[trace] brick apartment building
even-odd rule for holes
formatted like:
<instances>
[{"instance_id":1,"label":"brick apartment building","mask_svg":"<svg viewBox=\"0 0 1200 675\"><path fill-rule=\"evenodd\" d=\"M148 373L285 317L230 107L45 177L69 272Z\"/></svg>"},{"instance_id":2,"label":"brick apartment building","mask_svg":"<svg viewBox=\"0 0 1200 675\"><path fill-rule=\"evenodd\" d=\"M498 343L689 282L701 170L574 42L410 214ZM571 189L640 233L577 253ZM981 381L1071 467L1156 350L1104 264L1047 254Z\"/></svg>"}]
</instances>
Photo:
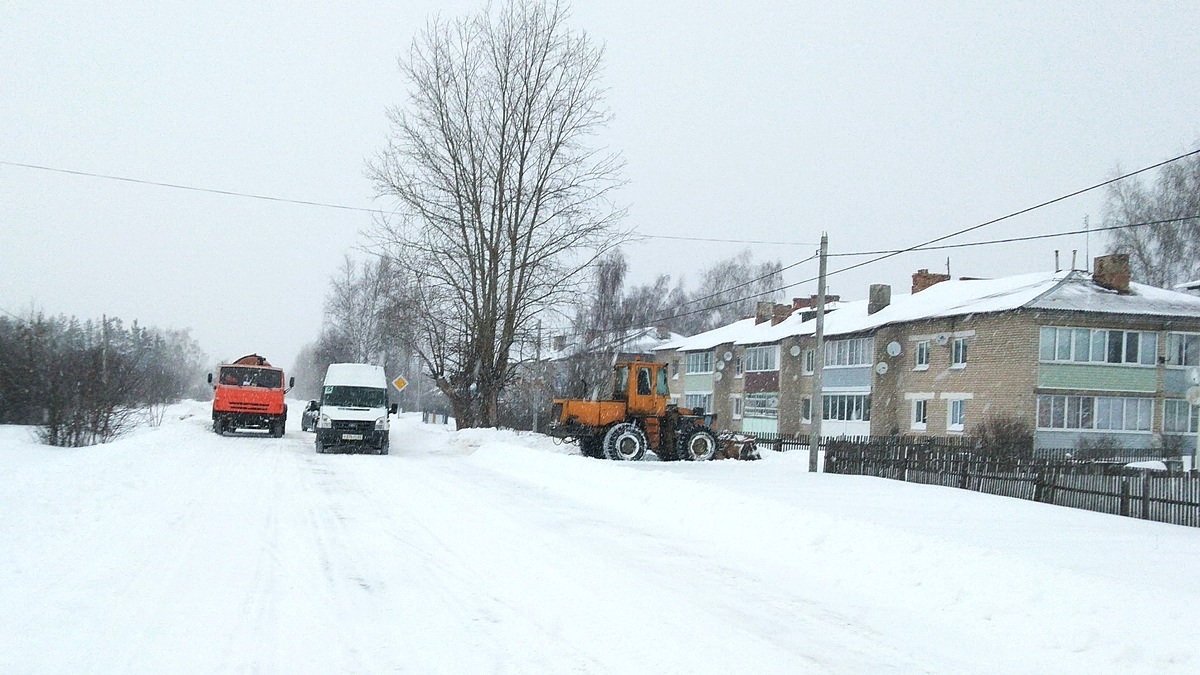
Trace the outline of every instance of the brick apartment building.
<instances>
[{"instance_id":1,"label":"brick apartment building","mask_svg":"<svg viewBox=\"0 0 1200 675\"><path fill-rule=\"evenodd\" d=\"M1091 441L1141 448L1194 444L1198 411L1184 399L1200 364L1200 297L1130 282L1126 256L1097 257L1094 274L1076 270L989 279L958 279L922 270L913 275L911 293L894 295L886 285L872 286L868 300L847 302L827 297L822 433L826 436L908 434L965 435L987 417L1016 418L1036 430L1037 447L1073 447ZM671 341L659 347L659 355L672 363L671 392L684 406L701 406L717 414L718 427L755 433L805 436L810 432L816 298L796 299L791 306L763 303L755 316L696 336Z\"/></svg>"}]
</instances>

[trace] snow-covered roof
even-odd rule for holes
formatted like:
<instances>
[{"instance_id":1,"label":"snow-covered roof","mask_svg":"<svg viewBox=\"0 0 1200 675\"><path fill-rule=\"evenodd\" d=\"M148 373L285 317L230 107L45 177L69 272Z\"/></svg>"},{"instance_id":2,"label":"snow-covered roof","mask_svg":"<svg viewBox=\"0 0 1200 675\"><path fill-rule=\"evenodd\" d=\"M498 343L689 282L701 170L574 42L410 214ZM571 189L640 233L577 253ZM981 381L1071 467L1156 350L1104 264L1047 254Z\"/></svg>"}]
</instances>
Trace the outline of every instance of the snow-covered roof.
<instances>
[{"instance_id":1,"label":"snow-covered roof","mask_svg":"<svg viewBox=\"0 0 1200 675\"><path fill-rule=\"evenodd\" d=\"M352 386L376 388L386 388L388 384L382 367L374 365L354 363L337 363L329 365L324 381L325 386Z\"/></svg>"},{"instance_id":2,"label":"snow-covered roof","mask_svg":"<svg viewBox=\"0 0 1200 675\"><path fill-rule=\"evenodd\" d=\"M1176 289L1183 290L1200 290L1200 279L1182 283L1175 286Z\"/></svg>"},{"instance_id":3,"label":"snow-covered roof","mask_svg":"<svg viewBox=\"0 0 1200 675\"><path fill-rule=\"evenodd\" d=\"M943 281L914 294L894 294L889 305L873 314L867 314L867 300L831 303L825 316L825 336L845 335L869 331L888 325L928 319L1016 310L1021 308L1157 316L1179 316L1200 319L1200 297L1131 282L1129 294L1121 294L1096 285L1086 272L1062 271L1025 274L1002 278ZM755 324L753 319L747 319L694 336L662 345L659 350L697 351L729 343L744 345L776 343L785 338L815 334L815 319L801 321L804 311L796 311L774 326L769 322Z\"/></svg>"}]
</instances>

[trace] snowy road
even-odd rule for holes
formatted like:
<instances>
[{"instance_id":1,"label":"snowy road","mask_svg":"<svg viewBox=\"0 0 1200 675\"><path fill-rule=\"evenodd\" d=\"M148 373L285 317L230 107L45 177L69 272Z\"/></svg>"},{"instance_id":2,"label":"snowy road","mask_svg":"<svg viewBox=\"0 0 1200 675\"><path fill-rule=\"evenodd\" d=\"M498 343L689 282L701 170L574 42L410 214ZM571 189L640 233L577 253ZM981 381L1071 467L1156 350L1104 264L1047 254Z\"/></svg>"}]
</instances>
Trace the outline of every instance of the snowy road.
<instances>
[{"instance_id":1,"label":"snowy road","mask_svg":"<svg viewBox=\"0 0 1200 675\"><path fill-rule=\"evenodd\" d=\"M24 429L0 428L0 672L245 672L580 673L1183 672L1200 669L1194 637L1200 591L1189 579L1200 554L1200 532L940 488L805 473L806 458L773 455L757 463L621 464L585 459L545 439L488 431L453 432L404 419L394 427L390 457L315 455L311 435L291 428L285 438L218 437L210 432L204 404L180 405L163 426L97 449L55 450L31 444Z\"/></svg>"}]
</instances>

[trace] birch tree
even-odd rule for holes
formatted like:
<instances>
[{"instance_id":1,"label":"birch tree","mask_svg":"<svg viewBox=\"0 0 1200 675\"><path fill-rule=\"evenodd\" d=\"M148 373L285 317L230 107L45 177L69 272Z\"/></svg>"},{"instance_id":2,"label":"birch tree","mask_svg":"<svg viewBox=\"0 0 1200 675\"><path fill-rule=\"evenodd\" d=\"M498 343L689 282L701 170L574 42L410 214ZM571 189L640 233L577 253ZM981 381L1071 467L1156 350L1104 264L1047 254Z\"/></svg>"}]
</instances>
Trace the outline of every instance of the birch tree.
<instances>
[{"instance_id":1,"label":"birch tree","mask_svg":"<svg viewBox=\"0 0 1200 675\"><path fill-rule=\"evenodd\" d=\"M624 238L616 225L623 213L613 200L623 161L598 145L597 135L610 120L600 83L602 51L585 33L567 27L568 12L564 4L511 0L477 15L453 21L432 20L399 63L410 88L407 104L390 109L391 133L387 145L367 166L378 195L395 200L397 216L378 222L374 243L412 277L413 307L420 319L417 344L424 369L451 402L460 427L496 425L499 392L514 376L510 354L515 341L529 334L541 312L567 299L587 277L580 272Z\"/></svg>"},{"instance_id":2,"label":"birch tree","mask_svg":"<svg viewBox=\"0 0 1200 675\"><path fill-rule=\"evenodd\" d=\"M1114 183L1108 188L1104 225L1108 227L1186 218L1178 222L1133 227L1113 231L1109 247L1112 252L1129 254L1132 274L1137 281L1165 288L1200 278L1200 161L1200 154L1191 156L1161 168L1153 185L1148 186L1135 178Z\"/></svg>"}]
</instances>

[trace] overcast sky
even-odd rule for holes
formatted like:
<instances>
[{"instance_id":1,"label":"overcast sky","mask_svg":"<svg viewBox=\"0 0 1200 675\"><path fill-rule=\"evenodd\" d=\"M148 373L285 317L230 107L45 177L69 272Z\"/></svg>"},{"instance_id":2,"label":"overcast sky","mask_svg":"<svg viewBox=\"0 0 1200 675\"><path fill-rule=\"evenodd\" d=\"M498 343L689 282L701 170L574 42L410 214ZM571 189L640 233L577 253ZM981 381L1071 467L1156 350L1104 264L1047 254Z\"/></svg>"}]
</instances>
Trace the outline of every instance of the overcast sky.
<instances>
[{"instance_id":1,"label":"overcast sky","mask_svg":"<svg viewBox=\"0 0 1200 675\"><path fill-rule=\"evenodd\" d=\"M1200 3L1106 2L1076 3L854 3L579 0L571 23L606 45L605 81L615 119L603 141L627 159L629 225L644 234L794 243L798 245L683 242L651 238L626 248L634 281L648 281L659 272L678 276L749 247L758 258L790 263L812 255L824 229L833 253L909 246L1097 183L1121 169L1145 166L1192 149L1200 135ZM362 168L386 138L385 109L406 97L396 60L433 13L454 16L476 10L482 2L338 2L323 8L289 2L17 2L0 3L0 161L369 208L378 206ZM319 330L327 280L371 221L365 213L190 192L0 165L0 309L23 314L31 308L92 318L107 314L162 327L189 328L214 360L257 352L286 367ZM1053 249L1100 254L1103 240L1081 236L1030 243L908 254L830 278L830 291L851 298L865 297L869 283L889 283L902 291L918 267L970 276L998 276L1053 268ZM975 232L960 242L1073 230L1102 218L1103 193L1098 192ZM788 283L816 276L815 262L788 271ZM816 292L811 282L788 290L788 297ZM831 271L860 259L833 259Z\"/></svg>"}]
</instances>

